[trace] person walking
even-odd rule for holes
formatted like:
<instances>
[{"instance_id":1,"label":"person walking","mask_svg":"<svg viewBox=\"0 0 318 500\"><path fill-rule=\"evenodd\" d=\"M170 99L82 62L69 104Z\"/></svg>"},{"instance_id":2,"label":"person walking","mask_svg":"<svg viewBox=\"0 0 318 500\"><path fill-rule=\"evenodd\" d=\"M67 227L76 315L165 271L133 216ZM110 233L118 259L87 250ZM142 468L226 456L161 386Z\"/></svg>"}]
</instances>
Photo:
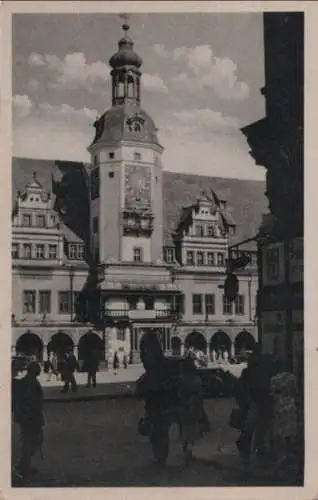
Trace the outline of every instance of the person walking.
<instances>
[{"instance_id":1,"label":"person walking","mask_svg":"<svg viewBox=\"0 0 318 500\"><path fill-rule=\"evenodd\" d=\"M127 369L128 365L127 355L124 353L123 360L123 365L124 369Z\"/></svg>"},{"instance_id":2,"label":"person walking","mask_svg":"<svg viewBox=\"0 0 318 500\"><path fill-rule=\"evenodd\" d=\"M87 371L87 383L86 387L90 389L91 385L95 388L97 384L96 377L97 372L99 368L99 358L98 353L94 350L92 349L85 353L84 362L84 371Z\"/></svg>"},{"instance_id":3,"label":"person walking","mask_svg":"<svg viewBox=\"0 0 318 500\"><path fill-rule=\"evenodd\" d=\"M74 373L78 365L77 361L74 354L71 350L67 350L64 356L63 369L64 386L62 390L60 391L63 393L67 393L69 389L70 384L72 392L77 392L77 384L75 378Z\"/></svg>"},{"instance_id":4,"label":"person walking","mask_svg":"<svg viewBox=\"0 0 318 500\"><path fill-rule=\"evenodd\" d=\"M117 375L119 367L119 359L117 351L115 351L113 361L113 366L114 374Z\"/></svg>"},{"instance_id":5,"label":"person walking","mask_svg":"<svg viewBox=\"0 0 318 500\"><path fill-rule=\"evenodd\" d=\"M27 367L27 373L22 379L14 381L12 394L13 414L15 422L19 424L21 435L21 454L20 459L15 471L19 477L24 478L34 474L36 470L32 465L32 460L37 450L41 447L43 440L44 417L43 412L43 400L44 400L42 387L37 379L41 372L40 365L36 362L31 362Z\"/></svg>"}]
</instances>

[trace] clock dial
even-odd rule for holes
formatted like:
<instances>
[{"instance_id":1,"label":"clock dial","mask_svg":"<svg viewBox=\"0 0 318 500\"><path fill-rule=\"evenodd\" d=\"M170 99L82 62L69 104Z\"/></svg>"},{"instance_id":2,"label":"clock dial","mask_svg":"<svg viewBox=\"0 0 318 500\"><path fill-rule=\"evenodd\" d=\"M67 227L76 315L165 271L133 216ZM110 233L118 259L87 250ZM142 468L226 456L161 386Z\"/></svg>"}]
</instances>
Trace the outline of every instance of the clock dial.
<instances>
[{"instance_id":1,"label":"clock dial","mask_svg":"<svg viewBox=\"0 0 318 500\"><path fill-rule=\"evenodd\" d=\"M149 208L151 204L151 172L149 167L142 166L138 165L126 165L125 170L125 208Z\"/></svg>"}]
</instances>

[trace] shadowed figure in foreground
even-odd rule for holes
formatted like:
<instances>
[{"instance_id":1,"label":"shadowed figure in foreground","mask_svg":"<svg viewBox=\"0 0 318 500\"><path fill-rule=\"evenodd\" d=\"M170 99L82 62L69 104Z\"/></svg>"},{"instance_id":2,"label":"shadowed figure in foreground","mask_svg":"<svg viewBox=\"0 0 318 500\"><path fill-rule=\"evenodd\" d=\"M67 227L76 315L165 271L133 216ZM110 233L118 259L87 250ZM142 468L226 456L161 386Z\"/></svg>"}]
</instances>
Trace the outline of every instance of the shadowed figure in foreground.
<instances>
[{"instance_id":1,"label":"shadowed figure in foreground","mask_svg":"<svg viewBox=\"0 0 318 500\"><path fill-rule=\"evenodd\" d=\"M197 374L193 361L189 359L172 360L164 357L158 336L153 332L146 335L141 346L141 359L145 369L145 374L137 380L136 391L136 396L145 400L145 416L139 420L139 434L149 437L155 461L159 465L165 466L169 453L169 431L171 426L174 422L179 426L180 436L185 462L189 461L192 457L192 449L195 442L208 432L210 428L207 416L204 410L200 379Z\"/></svg>"},{"instance_id":2,"label":"shadowed figure in foreground","mask_svg":"<svg viewBox=\"0 0 318 500\"><path fill-rule=\"evenodd\" d=\"M33 475L36 471L32 466L32 459L38 449L41 449L43 438L43 428L44 424L43 407L43 391L41 386L37 379L41 372L39 363L31 362L27 368L27 374L21 379L13 379L12 396L13 415L14 419L20 426L21 444L21 453L20 460L15 470L16 474L21 478L25 478Z\"/></svg>"}]
</instances>

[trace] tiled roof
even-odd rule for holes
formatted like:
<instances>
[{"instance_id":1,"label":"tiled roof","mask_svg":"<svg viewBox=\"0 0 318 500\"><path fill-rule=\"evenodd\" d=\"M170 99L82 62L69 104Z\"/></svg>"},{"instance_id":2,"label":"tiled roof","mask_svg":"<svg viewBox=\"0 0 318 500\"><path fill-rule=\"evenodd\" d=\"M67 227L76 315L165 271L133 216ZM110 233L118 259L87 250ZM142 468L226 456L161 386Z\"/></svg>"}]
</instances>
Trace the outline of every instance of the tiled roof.
<instances>
[{"instance_id":1,"label":"tiled roof","mask_svg":"<svg viewBox=\"0 0 318 500\"><path fill-rule=\"evenodd\" d=\"M209 190L213 190L219 198L227 201L225 212L227 217L236 224L236 233L231 242L236 243L256 235L262 219L262 214L267 212L267 202L264 194L265 190L265 183L260 181L240 180L236 179L201 176L193 174L174 173L165 171L163 176L164 218L163 222L164 230L164 245L172 245L172 235L180 221L183 206L194 204L204 191L209 194ZM13 200L18 190L24 191L26 185L32 178L32 172L36 172L37 178L45 191L52 192L55 196L55 209L61 214L63 222L81 239L88 241L88 188L86 167L83 163L19 158L12 158L12 184Z\"/></svg>"},{"instance_id":2,"label":"tiled roof","mask_svg":"<svg viewBox=\"0 0 318 500\"><path fill-rule=\"evenodd\" d=\"M248 180L243 180L228 178L210 177L191 174L164 172L164 182L163 186L164 198L164 244L168 245L172 244L172 240L171 235L176 228L180 220L183 206L195 203L202 191L208 192L210 190L214 190L219 199L227 200L226 213L230 220L236 224L236 232L230 243L234 244L249 238L255 236L261 223L262 218L262 214L267 212L267 201L265 195L265 182ZM255 248L255 245L251 244L249 248Z\"/></svg>"}]
</instances>

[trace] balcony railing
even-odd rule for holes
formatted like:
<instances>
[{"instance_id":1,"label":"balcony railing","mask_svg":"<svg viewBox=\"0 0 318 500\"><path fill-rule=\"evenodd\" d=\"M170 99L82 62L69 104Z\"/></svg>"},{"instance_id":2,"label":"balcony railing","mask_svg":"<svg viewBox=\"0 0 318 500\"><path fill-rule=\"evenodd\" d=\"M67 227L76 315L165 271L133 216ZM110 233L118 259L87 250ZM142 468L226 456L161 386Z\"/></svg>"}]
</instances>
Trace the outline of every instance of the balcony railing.
<instances>
[{"instance_id":1,"label":"balcony railing","mask_svg":"<svg viewBox=\"0 0 318 500\"><path fill-rule=\"evenodd\" d=\"M134 309L136 310L120 309L106 309L105 312L105 317L115 319L140 320L162 320L166 319L175 320L179 315L179 313L175 311L169 309L165 310L142 310Z\"/></svg>"}]
</instances>

